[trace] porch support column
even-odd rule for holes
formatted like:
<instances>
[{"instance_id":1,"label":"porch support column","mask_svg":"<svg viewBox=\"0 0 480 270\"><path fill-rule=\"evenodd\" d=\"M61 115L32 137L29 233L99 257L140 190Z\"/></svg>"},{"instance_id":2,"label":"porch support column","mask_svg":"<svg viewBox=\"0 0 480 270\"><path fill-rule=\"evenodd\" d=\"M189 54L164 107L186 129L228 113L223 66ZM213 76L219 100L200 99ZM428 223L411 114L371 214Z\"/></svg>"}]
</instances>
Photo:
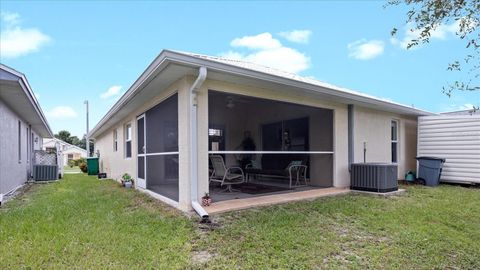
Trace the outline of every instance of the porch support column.
<instances>
[{"instance_id":1,"label":"porch support column","mask_svg":"<svg viewBox=\"0 0 480 270\"><path fill-rule=\"evenodd\" d=\"M349 103L348 108L348 154L349 172L351 168L351 165L354 161L354 105Z\"/></svg>"},{"instance_id":2,"label":"porch support column","mask_svg":"<svg viewBox=\"0 0 480 270\"><path fill-rule=\"evenodd\" d=\"M348 149L348 106L347 105L339 107L334 110L334 129L335 127L334 136L334 187L348 187L350 186Z\"/></svg>"},{"instance_id":3,"label":"porch support column","mask_svg":"<svg viewBox=\"0 0 480 270\"><path fill-rule=\"evenodd\" d=\"M191 182L190 172L191 168L190 163L190 136L189 138L190 130L189 124L190 118L190 109L189 94L188 92L193 80L187 77L184 77L179 84L178 93L178 129L179 135L178 139L179 153L179 208L183 211L188 211L192 208L190 204L191 200L190 191Z\"/></svg>"}]
</instances>

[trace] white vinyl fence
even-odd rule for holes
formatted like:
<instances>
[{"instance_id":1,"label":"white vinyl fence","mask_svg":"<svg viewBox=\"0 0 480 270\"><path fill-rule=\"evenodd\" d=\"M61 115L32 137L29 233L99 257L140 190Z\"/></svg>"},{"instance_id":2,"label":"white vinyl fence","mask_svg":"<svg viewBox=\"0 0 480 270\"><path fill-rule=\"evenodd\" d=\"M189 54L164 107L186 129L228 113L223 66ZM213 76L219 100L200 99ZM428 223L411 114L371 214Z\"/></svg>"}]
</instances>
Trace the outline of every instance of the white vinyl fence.
<instances>
[{"instance_id":1,"label":"white vinyl fence","mask_svg":"<svg viewBox=\"0 0 480 270\"><path fill-rule=\"evenodd\" d=\"M466 183L480 183L480 115L439 115L437 116L429 116L419 117L418 124L418 135L417 156L423 156L438 157L446 159L443 169L441 179L442 182Z\"/></svg>"}]
</instances>

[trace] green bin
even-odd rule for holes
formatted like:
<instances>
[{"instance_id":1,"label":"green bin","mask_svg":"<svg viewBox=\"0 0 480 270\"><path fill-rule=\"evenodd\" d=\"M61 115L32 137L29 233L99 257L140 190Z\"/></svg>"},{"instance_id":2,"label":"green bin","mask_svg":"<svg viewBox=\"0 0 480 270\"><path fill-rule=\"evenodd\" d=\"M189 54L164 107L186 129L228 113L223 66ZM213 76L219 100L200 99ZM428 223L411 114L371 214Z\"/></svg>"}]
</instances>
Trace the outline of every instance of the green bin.
<instances>
[{"instance_id":1,"label":"green bin","mask_svg":"<svg viewBox=\"0 0 480 270\"><path fill-rule=\"evenodd\" d=\"M88 175L98 175L99 169L99 158L97 157L91 157L87 158L87 171Z\"/></svg>"}]
</instances>

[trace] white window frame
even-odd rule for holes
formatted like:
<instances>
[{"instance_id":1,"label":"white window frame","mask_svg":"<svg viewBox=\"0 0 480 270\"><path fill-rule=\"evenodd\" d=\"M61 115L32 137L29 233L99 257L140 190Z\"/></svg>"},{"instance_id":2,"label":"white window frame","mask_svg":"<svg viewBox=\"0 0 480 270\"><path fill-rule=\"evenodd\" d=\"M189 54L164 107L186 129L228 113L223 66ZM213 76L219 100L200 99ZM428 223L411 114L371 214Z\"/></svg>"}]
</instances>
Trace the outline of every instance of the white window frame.
<instances>
[{"instance_id":1,"label":"white window frame","mask_svg":"<svg viewBox=\"0 0 480 270\"><path fill-rule=\"evenodd\" d=\"M22 152L22 148L21 139L22 141L21 134L21 122L22 121L18 120L18 163L21 163L22 159L22 155L21 150Z\"/></svg>"},{"instance_id":2,"label":"white window frame","mask_svg":"<svg viewBox=\"0 0 480 270\"><path fill-rule=\"evenodd\" d=\"M390 132L391 142L390 147L392 150L392 146L395 142L395 149L396 147L395 155L396 153L395 160L394 162L393 160L393 153L391 153L391 162L394 163L398 163L399 157L399 121L395 119L392 119L391 121L390 128ZM392 131L393 123L395 123L395 138L396 139L392 138Z\"/></svg>"},{"instance_id":3,"label":"white window frame","mask_svg":"<svg viewBox=\"0 0 480 270\"><path fill-rule=\"evenodd\" d=\"M31 156L29 138L30 130L28 126L26 128L26 146L27 150L26 157L26 163L29 164L30 154Z\"/></svg>"},{"instance_id":4,"label":"white window frame","mask_svg":"<svg viewBox=\"0 0 480 270\"><path fill-rule=\"evenodd\" d=\"M131 159L133 155L132 150L133 152L132 141L132 125L131 123L127 123L125 126L125 131L124 133L125 139L124 155L125 159ZM127 150L127 146L129 141L130 143L130 156L127 156L128 151Z\"/></svg>"},{"instance_id":5,"label":"white window frame","mask_svg":"<svg viewBox=\"0 0 480 270\"><path fill-rule=\"evenodd\" d=\"M118 150L118 131L119 130L115 129L113 131L113 152L117 152Z\"/></svg>"}]
</instances>

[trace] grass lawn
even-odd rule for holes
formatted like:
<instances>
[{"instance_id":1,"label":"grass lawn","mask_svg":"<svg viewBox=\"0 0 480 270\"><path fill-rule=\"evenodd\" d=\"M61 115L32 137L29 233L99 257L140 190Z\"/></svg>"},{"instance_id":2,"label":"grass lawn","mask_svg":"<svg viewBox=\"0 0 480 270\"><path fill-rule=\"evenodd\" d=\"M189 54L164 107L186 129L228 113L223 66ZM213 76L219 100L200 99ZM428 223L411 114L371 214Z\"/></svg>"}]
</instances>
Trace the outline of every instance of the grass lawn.
<instances>
[{"instance_id":1,"label":"grass lawn","mask_svg":"<svg viewBox=\"0 0 480 270\"><path fill-rule=\"evenodd\" d=\"M69 269L73 268L88 269L176 269L184 268L189 265L190 242L194 233L193 223L184 216L159 202L135 191L124 189L112 181L100 181L95 177L82 174L71 174L55 184L34 184L25 195L8 203L0 211L0 269L18 269L23 268L40 269Z\"/></svg>"},{"instance_id":2,"label":"grass lawn","mask_svg":"<svg viewBox=\"0 0 480 270\"><path fill-rule=\"evenodd\" d=\"M101 181L83 174L73 174L54 184L35 185L24 195L6 204L0 211L0 268L5 269L31 268L132 269L233 269L286 269L345 268L362 269L366 268L409 269L480 269L480 189L443 185L437 188L409 187L406 196L385 199L360 195L349 195L247 210L216 216L213 220L218 223L208 229L198 225L196 218L192 219L136 191L123 189L112 181Z\"/></svg>"},{"instance_id":3,"label":"grass lawn","mask_svg":"<svg viewBox=\"0 0 480 270\"><path fill-rule=\"evenodd\" d=\"M77 166L69 167L71 166L65 166L63 167L64 171L65 172L69 173L76 172L81 172L80 168Z\"/></svg>"}]
</instances>

